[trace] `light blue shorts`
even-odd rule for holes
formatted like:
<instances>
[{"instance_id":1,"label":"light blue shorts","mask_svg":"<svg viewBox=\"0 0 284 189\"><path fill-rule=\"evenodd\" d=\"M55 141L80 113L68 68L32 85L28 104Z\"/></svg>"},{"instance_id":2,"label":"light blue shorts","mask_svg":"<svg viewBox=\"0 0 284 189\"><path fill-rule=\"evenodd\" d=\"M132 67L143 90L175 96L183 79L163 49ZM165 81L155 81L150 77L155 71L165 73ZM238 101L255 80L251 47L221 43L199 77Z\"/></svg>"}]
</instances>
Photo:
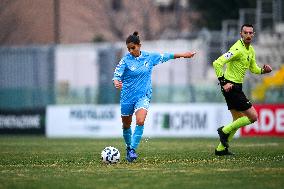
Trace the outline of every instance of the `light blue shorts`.
<instances>
[{"instance_id":1,"label":"light blue shorts","mask_svg":"<svg viewBox=\"0 0 284 189\"><path fill-rule=\"evenodd\" d=\"M150 99L148 97L144 96L145 97L142 97L135 102L133 103L121 103L121 116L126 116L133 115L133 113L140 109L144 109L148 111L150 104Z\"/></svg>"}]
</instances>

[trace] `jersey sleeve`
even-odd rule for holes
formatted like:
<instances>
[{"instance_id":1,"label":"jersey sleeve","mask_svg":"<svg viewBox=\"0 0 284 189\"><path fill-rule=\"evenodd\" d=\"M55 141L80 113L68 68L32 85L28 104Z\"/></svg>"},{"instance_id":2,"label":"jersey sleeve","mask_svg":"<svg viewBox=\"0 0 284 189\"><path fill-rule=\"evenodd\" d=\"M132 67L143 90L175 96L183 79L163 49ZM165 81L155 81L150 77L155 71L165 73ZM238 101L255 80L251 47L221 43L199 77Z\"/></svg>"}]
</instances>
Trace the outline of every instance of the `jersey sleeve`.
<instances>
[{"instance_id":1,"label":"jersey sleeve","mask_svg":"<svg viewBox=\"0 0 284 189\"><path fill-rule=\"evenodd\" d=\"M250 63L250 67L249 68L252 73L257 74L261 74L261 69L256 63L255 54L254 52L254 57L252 59Z\"/></svg>"},{"instance_id":2,"label":"jersey sleeve","mask_svg":"<svg viewBox=\"0 0 284 189\"><path fill-rule=\"evenodd\" d=\"M117 66L116 67L114 72L114 76L112 80L117 80L121 81L121 78L124 72L126 65L124 60L121 60Z\"/></svg>"},{"instance_id":3,"label":"jersey sleeve","mask_svg":"<svg viewBox=\"0 0 284 189\"><path fill-rule=\"evenodd\" d=\"M174 54L172 53L167 53L161 54L157 53L153 53L151 58L153 62L153 66L155 66L159 64L163 63L171 59L174 59Z\"/></svg>"},{"instance_id":4,"label":"jersey sleeve","mask_svg":"<svg viewBox=\"0 0 284 189\"><path fill-rule=\"evenodd\" d=\"M224 65L231 61L235 60L236 59L240 58L241 53L240 52L238 49L235 49L231 48L228 52L219 57L218 59L213 62L213 66L216 74L218 78L223 76L224 74L223 69Z\"/></svg>"}]
</instances>

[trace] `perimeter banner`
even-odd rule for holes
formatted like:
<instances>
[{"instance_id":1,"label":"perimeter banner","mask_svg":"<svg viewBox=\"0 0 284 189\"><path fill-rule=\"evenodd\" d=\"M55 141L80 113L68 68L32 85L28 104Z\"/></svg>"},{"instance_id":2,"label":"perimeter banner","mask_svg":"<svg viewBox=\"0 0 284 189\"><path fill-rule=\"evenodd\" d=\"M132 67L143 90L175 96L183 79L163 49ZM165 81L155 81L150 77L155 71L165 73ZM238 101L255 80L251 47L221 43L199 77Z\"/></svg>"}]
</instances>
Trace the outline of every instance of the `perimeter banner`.
<instances>
[{"instance_id":1,"label":"perimeter banner","mask_svg":"<svg viewBox=\"0 0 284 189\"><path fill-rule=\"evenodd\" d=\"M215 104L211 103L197 104L156 104L151 106L149 111L149 115L147 119L147 123L151 128L145 128L145 136L166 137L218 137L217 128L231 121L231 116L225 104Z\"/></svg>"},{"instance_id":2,"label":"perimeter banner","mask_svg":"<svg viewBox=\"0 0 284 189\"><path fill-rule=\"evenodd\" d=\"M269 104L261 105L259 104L254 106L258 114L258 121L253 124L241 128L241 136L275 136L280 137L278 136L284 137L284 104Z\"/></svg>"},{"instance_id":3,"label":"perimeter banner","mask_svg":"<svg viewBox=\"0 0 284 189\"><path fill-rule=\"evenodd\" d=\"M42 109L31 109L9 110L0 110L0 134L45 134L45 108L40 108Z\"/></svg>"},{"instance_id":4,"label":"perimeter banner","mask_svg":"<svg viewBox=\"0 0 284 189\"><path fill-rule=\"evenodd\" d=\"M118 105L67 105L65 106L48 106L47 110L46 131L46 135L49 137L120 137L122 132L121 125L120 110Z\"/></svg>"},{"instance_id":5,"label":"perimeter banner","mask_svg":"<svg viewBox=\"0 0 284 189\"><path fill-rule=\"evenodd\" d=\"M152 104L150 108L145 122L144 137L218 137L217 128L231 121L231 116L225 104ZM48 137L122 137L122 126L120 114L120 109L119 105L76 105L72 106L49 106L47 110L46 133ZM132 122L132 131L135 127L135 115Z\"/></svg>"}]
</instances>

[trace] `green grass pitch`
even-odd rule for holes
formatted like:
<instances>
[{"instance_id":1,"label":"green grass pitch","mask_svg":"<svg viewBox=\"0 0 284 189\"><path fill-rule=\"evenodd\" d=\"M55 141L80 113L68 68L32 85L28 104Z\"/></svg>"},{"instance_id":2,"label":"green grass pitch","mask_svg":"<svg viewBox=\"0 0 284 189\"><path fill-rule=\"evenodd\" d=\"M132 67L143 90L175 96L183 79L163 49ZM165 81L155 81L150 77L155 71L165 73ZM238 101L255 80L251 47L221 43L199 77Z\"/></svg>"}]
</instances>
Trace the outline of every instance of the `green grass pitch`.
<instances>
[{"instance_id":1,"label":"green grass pitch","mask_svg":"<svg viewBox=\"0 0 284 189\"><path fill-rule=\"evenodd\" d=\"M192 188L196 189L219 188L243 188L255 188L259 189L284 188L284 138L242 138L236 139L231 143L232 151L237 154L233 157L216 157L213 152L218 139L194 138L163 138L159 139L153 138L143 138L138 150L139 158L136 163L127 163L125 159L125 149L122 138L118 139L48 139L44 137L32 136L0 136L0 188L26 188L33 189L44 188L61 189L66 188L124 189L148 188L171 189ZM101 163L100 154L103 148L110 145L119 149L121 154L121 160L119 164L109 165Z\"/></svg>"}]
</instances>

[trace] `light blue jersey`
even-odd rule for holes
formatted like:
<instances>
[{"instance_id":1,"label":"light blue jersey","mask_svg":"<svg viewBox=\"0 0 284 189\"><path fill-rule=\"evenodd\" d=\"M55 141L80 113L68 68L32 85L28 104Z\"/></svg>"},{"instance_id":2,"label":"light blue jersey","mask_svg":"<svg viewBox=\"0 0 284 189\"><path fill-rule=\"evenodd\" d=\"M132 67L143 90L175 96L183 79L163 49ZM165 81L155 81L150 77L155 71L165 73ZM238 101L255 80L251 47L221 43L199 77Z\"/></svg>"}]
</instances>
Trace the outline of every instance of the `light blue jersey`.
<instances>
[{"instance_id":1,"label":"light blue jersey","mask_svg":"<svg viewBox=\"0 0 284 189\"><path fill-rule=\"evenodd\" d=\"M152 87L151 76L154 65L155 66L162 63L174 58L174 54L167 53L163 54L155 53L150 53L142 51L140 57L135 57L129 53L124 56L116 67L114 74L113 80L117 80L122 81L122 87L121 94L120 103L135 103L141 98L146 96L147 98L151 99L152 91Z\"/></svg>"}]
</instances>

